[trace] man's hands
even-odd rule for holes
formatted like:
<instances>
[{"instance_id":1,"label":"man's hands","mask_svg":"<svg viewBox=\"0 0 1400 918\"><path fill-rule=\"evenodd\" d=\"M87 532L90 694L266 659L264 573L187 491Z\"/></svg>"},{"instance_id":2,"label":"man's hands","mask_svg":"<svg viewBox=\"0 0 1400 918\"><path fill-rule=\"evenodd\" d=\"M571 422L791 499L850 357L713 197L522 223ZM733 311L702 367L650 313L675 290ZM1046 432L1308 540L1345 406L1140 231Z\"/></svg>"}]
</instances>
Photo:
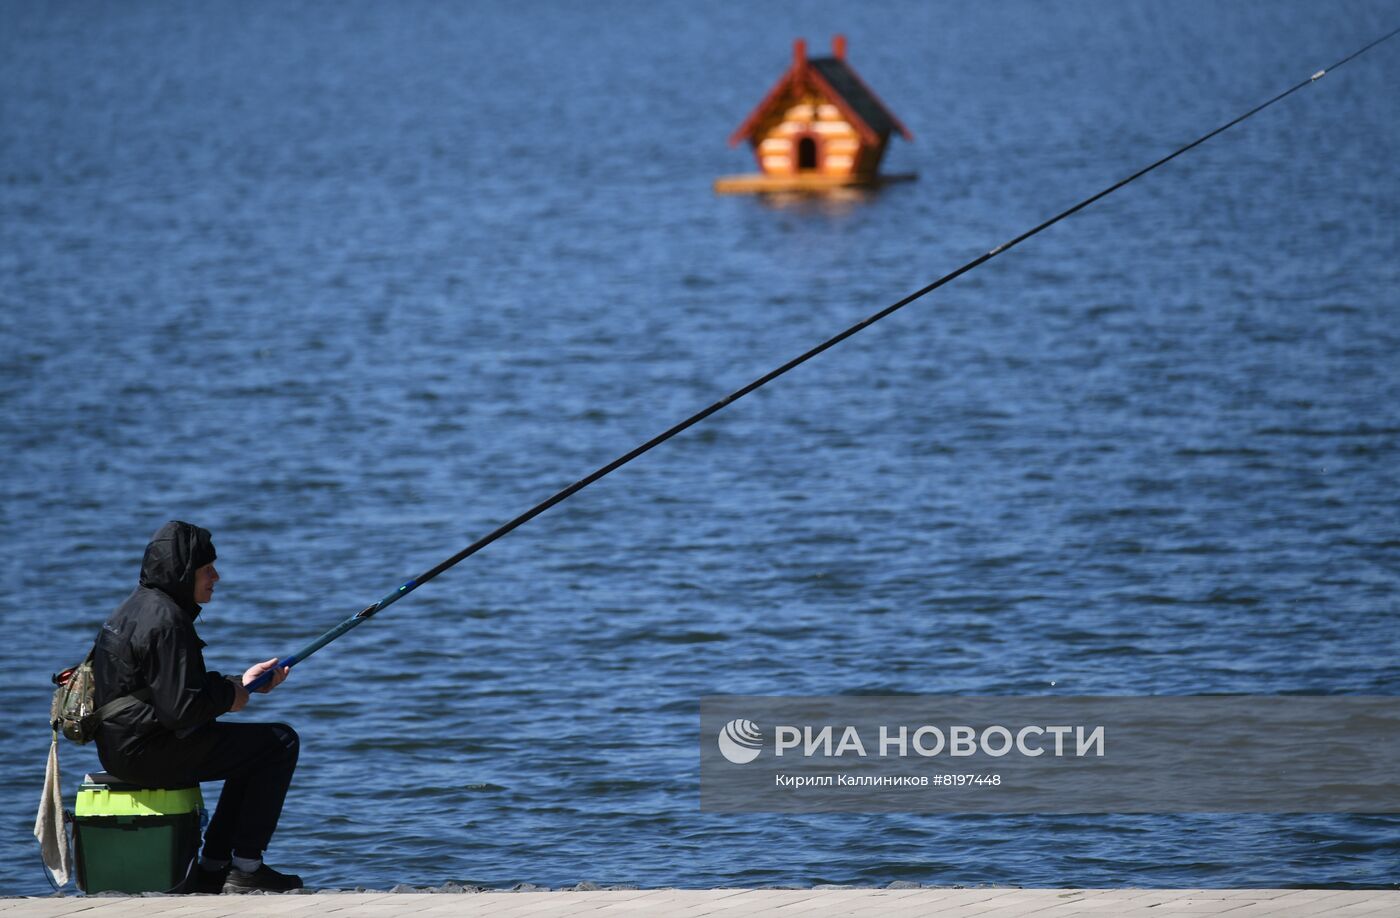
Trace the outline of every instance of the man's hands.
<instances>
[{"instance_id":1,"label":"man's hands","mask_svg":"<svg viewBox=\"0 0 1400 918\"><path fill-rule=\"evenodd\" d=\"M264 661L251 668L241 676L227 676L228 682L234 683L234 703L229 711L242 711L248 704L248 690L243 686L270 670L274 671L264 687L258 689L258 694L267 694L286 680L291 674L291 665L277 670L277 659L275 655L270 661Z\"/></svg>"},{"instance_id":2,"label":"man's hands","mask_svg":"<svg viewBox=\"0 0 1400 918\"><path fill-rule=\"evenodd\" d=\"M241 678L236 676L226 676L227 680L234 686L235 692L235 698L230 708L230 712L236 712L245 707L249 700L249 692L243 687Z\"/></svg>"},{"instance_id":3,"label":"man's hands","mask_svg":"<svg viewBox=\"0 0 1400 918\"><path fill-rule=\"evenodd\" d=\"M255 665L247 670L242 677L232 676L226 677L235 686L235 698L230 708L230 712L237 712L247 705L250 696L244 684L252 681L269 670L273 671L269 681L256 691L260 693L267 693L286 679L290 672L290 667L276 668L277 658L271 659Z\"/></svg>"},{"instance_id":4,"label":"man's hands","mask_svg":"<svg viewBox=\"0 0 1400 918\"><path fill-rule=\"evenodd\" d=\"M273 658L255 665L247 670L242 678L242 683L247 684L269 670L273 670L270 680L263 686L256 690L260 693L268 693L287 678L291 667L276 668L277 658Z\"/></svg>"}]
</instances>

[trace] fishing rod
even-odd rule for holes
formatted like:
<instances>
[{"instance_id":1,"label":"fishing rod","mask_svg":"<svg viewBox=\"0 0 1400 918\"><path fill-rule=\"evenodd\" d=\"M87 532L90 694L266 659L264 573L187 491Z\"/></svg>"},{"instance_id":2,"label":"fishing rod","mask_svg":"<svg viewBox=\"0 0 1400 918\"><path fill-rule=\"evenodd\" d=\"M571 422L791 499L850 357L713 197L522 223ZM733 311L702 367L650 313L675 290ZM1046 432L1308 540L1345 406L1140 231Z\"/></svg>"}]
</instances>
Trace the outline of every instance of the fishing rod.
<instances>
[{"instance_id":1,"label":"fishing rod","mask_svg":"<svg viewBox=\"0 0 1400 918\"><path fill-rule=\"evenodd\" d=\"M1019 235L977 257L904 298L858 322L671 427L545 499L433 567L402 584L381 599L369 605L288 657L278 659L275 669L266 671L245 685L248 690L256 690L271 680L274 670L295 665L429 581L579 491L752 392L888 316L1118 190L1318 80L1329 73L1400 33L1399 27L1215 129Z\"/></svg>"}]
</instances>

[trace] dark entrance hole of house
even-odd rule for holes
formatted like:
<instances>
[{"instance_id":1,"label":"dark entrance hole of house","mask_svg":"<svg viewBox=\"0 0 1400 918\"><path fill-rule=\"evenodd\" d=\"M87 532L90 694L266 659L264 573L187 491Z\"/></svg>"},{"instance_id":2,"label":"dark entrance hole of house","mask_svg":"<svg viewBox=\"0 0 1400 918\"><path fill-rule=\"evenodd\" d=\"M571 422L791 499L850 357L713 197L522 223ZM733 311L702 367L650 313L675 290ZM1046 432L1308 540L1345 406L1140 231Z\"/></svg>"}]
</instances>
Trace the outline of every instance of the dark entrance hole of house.
<instances>
[{"instance_id":1,"label":"dark entrance hole of house","mask_svg":"<svg viewBox=\"0 0 1400 918\"><path fill-rule=\"evenodd\" d=\"M817 149L815 140L810 137L802 137L798 144L798 170L812 170L817 168Z\"/></svg>"}]
</instances>

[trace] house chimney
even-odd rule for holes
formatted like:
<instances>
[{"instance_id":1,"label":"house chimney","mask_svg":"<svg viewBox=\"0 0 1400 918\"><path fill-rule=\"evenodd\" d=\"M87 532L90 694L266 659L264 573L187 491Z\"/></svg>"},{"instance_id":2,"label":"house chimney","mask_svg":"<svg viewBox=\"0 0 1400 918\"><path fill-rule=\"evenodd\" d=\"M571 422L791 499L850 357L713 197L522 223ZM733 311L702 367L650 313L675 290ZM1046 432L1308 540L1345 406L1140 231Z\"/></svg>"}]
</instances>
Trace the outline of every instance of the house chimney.
<instances>
[{"instance_id":1,"label":"house chimney","mask_svg":"<svg viewBox=\"0 0 1400 918\"><path fill-rule=\"evenodd\" d=\"M799 38L794 41L794 62L795 66L803 66L806 61L806 43L804 39Z\"/></svg>"},{"instance_id":2,"label":"house chimney","mask_svg":"<svg viewBox=\"0 0 1400 918\"><path fill-rule=\"evenodd\" d=\"M834 36L833 41L833 55L839 60L844 60L846 55L846 39L844 35L839 34Z\"/></svg>"}]
</instances>

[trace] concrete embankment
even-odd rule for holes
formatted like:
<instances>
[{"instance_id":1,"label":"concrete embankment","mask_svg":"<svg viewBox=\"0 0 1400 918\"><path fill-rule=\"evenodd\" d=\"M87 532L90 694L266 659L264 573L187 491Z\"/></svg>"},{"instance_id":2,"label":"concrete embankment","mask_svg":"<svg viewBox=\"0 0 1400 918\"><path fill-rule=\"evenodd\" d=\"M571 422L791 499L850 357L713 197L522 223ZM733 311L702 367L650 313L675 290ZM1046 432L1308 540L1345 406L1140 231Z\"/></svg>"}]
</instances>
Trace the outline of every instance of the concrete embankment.
<instances>
[{"instance_id":1,"label":"concrete embankment","mask_svg":"<svg viewBox=\"0 0 1400 918\"><path fill-rule=\"evenodd\" d=\"M7 918L55 918L80 914L86 918L162 917L167 918L263 918L310 918L328 913L340 918L467 918L471 916L592 917L663 915L672 918L763 915L814 916L866 915L899 918L929 915L987 918L1095 916L1099 918L1228 915L1232 918L1275 916L1282 918L1359 918L1400 914L1400 890L1025 889L1005 888L948 889L944 888L857 889L824 888L800 890L752 889L630 889L461 893L321 892L290 895L147 897L98 896L0 899L0 912Z\"/></svg>"}]
</instances>

